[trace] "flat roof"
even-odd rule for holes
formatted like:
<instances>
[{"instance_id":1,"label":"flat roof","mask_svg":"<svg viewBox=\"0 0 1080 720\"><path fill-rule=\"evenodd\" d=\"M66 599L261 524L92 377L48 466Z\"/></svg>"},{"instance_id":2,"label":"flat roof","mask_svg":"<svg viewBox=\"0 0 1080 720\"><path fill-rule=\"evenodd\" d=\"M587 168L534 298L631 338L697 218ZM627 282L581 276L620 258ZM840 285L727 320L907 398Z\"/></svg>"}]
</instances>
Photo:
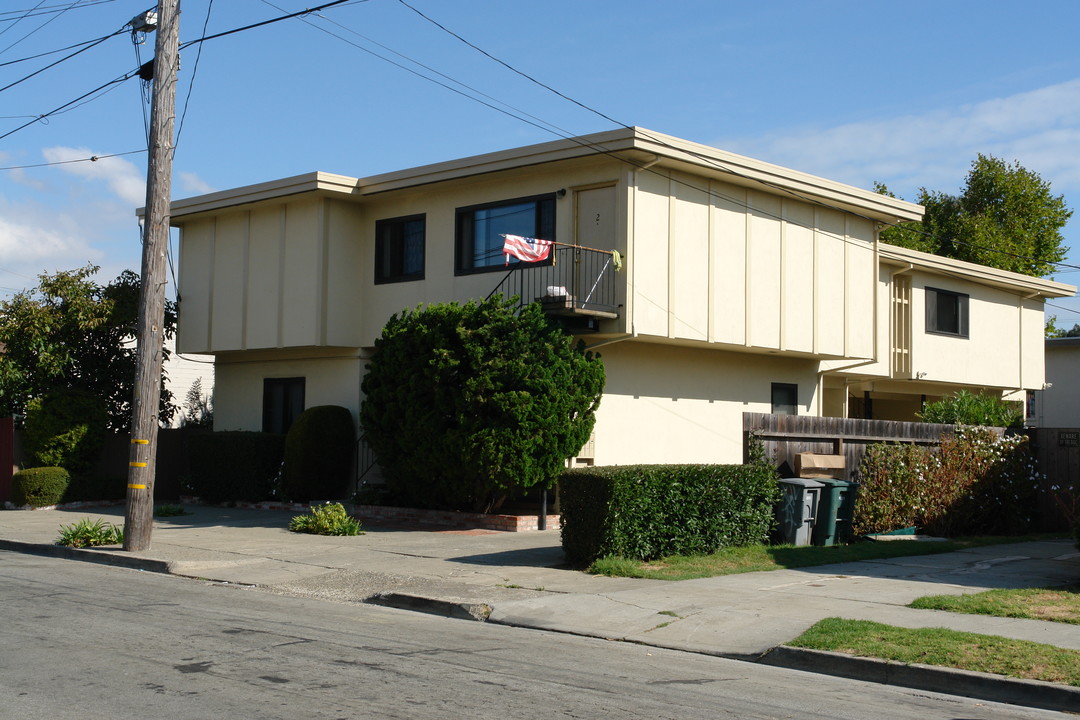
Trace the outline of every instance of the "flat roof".
<instances>
[{"instance_id":1,"label":"flat roof","mask_svg":"<svg viewBox=\"0 0 1080 720\"><path fill-rule=\"evenodd\" d=\"M757 188L844 210L889 223L920 220L924 209L919 205L881 194L638 127L631 127L463 158L361 178L316 172L174 201L172 205L173 218L302 193L321 193L359 198L371 195L484 174L577 158L607 156L638 168L655 167L687 171L739 185Z\"/></svg>"}]
</instances>

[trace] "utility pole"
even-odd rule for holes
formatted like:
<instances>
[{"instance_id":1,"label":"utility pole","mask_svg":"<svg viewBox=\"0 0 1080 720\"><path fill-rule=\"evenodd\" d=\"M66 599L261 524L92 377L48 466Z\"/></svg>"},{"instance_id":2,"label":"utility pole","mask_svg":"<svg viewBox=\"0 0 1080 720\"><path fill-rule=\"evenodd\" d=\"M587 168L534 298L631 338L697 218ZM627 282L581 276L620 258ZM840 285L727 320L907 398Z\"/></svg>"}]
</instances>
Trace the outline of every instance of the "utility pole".
<instances>
[{"instance_id":1,"label":"utility pole","mask_svg":"<svg viewBox=\"0 0 1080 720\"><path fill-rule=\"evenodd\" d=\"M176 83L178 60L179 0L159 0L157 8L157 29L153 75L146 201L144 218L140 300L137 333L137 366L133 401L131 446L126 501L124 550L139 551L150 548L153 512L153 497L156 466L162 359L166 265L170 225L170 206Z\"/></svg>"}]
</instances>

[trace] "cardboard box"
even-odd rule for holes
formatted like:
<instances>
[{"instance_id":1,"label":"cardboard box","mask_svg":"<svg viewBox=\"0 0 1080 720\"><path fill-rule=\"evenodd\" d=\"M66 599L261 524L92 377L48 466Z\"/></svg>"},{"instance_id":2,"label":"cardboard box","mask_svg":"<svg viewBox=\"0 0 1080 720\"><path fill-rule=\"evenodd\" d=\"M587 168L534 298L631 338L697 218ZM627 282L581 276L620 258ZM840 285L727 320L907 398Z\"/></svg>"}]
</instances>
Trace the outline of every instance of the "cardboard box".
<instances>
[{"instance_id":1,"label":"cardboard box","mask_svg":"<svg viewBox=\"0 0 1080 720\"><path fill-rule=\"evenodd\" d=\"M819 478L823 477L844 479L846 465L846 456L811 453L797 453L796 460L796 472L799 478Z\"/></svg>"}]
</instances>

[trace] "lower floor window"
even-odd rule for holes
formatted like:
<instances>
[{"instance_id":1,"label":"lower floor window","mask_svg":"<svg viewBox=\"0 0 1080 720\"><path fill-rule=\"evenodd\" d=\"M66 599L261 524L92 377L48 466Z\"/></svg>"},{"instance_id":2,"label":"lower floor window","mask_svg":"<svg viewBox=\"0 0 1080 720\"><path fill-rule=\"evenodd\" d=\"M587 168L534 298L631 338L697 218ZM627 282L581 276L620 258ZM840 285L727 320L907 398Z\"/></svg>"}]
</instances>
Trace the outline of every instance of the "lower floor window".
<instances>
[{"instance_id":1,"label":"lower floor window","mask_svg":"<svg viewBox=\"0 0 1080 720\"><path fill-rule=\"evenodd\" d=\"M771 410L772 414L784 415L798 415L798 388L797 384L785 383L772 383L771 388Z\"/></svg>"},{"instance_id":2,"label":"lower floor window","mask_svg":"<svg viewBox=\"0 0 1080 720\"><path fill-rule=\"evenodd\" d=\"M262 428L263 432L282 434L287 433L293 422L304 411L305 395L305 378L301 377L291 378L265 378L263 393L263 417Z\"/></svg>"}]
</instances>

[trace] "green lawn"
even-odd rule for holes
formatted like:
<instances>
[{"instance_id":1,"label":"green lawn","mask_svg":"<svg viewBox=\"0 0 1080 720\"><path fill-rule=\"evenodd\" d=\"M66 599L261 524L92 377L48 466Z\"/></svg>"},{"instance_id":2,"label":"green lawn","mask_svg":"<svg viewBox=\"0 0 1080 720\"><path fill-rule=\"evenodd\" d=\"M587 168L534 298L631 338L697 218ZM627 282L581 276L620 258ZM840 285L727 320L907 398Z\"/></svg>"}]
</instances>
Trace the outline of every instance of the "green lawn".
<instances>
[{"instance_id":1,"label":"green lawn","mask_svg":"<svg viewBox=\"0 0 1080 720\"><path fill-rule=\"evenodd\" d=\"M1057 588L999 589L965 595L936 595L919 598L910 604L911 608L942 610L951 612L1059 622L1080 625L1080 584Z\"/></svg>"},{"instance_id":2,"label":"green lawn","mask_svg":"<svg viewBox=\"0 0 1080 720\"><path fill-rule=\"evenodd\" d=\"M826 618L788 645L798 647L851 654L856 656L880 658L905 663L919 663L1071 685L1080 687L1080 651L1059 648L1032 642L937 628L905 629L867 621Z\"/></svg>"},{"instance_id":3,"label":"green lawn","mask_svg":"<svg viewBox=\"0 0 1080 720\"><path fill-rule=\"evenodd\" d=\"M873 542L869 541L837 546L778 546L762 545L726 548L710 555L692 556L674 556L646 562L614 557L597 559L589 568L591 573L614 576L670 580L683 580L750 572L814 566L854 561L941 553L988 545L1060 537L1060 534L1022 537L976 537L936 542L905 540Z\"/></svg>"}]
</instances>

